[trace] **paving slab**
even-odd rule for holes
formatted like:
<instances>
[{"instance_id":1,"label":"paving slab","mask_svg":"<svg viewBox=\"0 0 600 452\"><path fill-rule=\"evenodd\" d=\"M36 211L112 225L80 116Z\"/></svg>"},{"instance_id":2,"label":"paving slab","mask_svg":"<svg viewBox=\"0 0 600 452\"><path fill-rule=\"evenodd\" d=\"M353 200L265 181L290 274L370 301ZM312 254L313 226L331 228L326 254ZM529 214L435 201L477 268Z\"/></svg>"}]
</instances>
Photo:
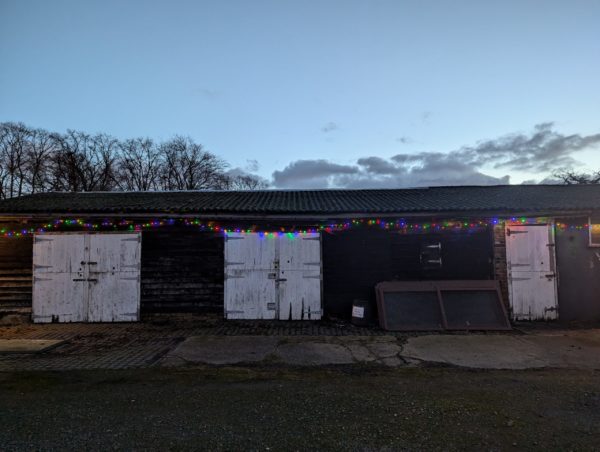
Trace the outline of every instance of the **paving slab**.
<instances>
[{"instance_id":1,"label":"paving slab","mask_svg":"<svg viewBox=\"0 0 600 452\"><path fill-rule=\"evenodd\" d=\"M502 334L494 335L428 335L409 338L403 347L400 356L408 361L412 361L454 365L463 367L493 369L525 369L546 367L600 369L600 331L592 331L556 334L540 334L520 336Z\"/></svg>"},{"instance_id":2,"label":"paving slab","mask_svg":"<svg viewBox=\"0 0 600 452\"><path fill-rule=\"evenodd\" d=\"M162 361L162 365L179 365L187 363L202 363L220 365L262 361L275 351L279 338L275 337L255 336L193 336L188 338L167 354Z\"/></svg>"},{"instance_id":3,"label":"paving slab","mask_svg":"<svg viewBox=\"0 0 600 452\"><path fill-rule=\"evenodd\" d=\"M22 354L43 352L55 347L65 342L62 340L47 340L25 339L0 339L0 353L17 353Z\"/></svg>"},{"instance_id":4,"label":"paving slab","mask_svg":"<svg viewBox=\"0 0 600 452\"><path fill-rule=\"evenodd\" d=\"M395 337L341 337L303 336L285 337L245 336L196 336L188 338L167 354L161 361L162 366L175 366L196 363L216 365L237 364L269 360L295 366L312 366L350 364L364 362L378 362L385 365L396 366L402 363L398 356L400 348Z\"/></svg>"},{"instance_id":5,"label":"paving slab","mask_svg":"<svg viewBox=\"0 0 600 452\"><path fill-rule=\"evenodd\" d=\"M346 347L340 344L315 341L303 341L301 342L286 343L278 346L275 356L281 361L287 364L302 366L310 366L336 364L351 364L355 362L352 352Z\"/></svg>"}]
</instances>

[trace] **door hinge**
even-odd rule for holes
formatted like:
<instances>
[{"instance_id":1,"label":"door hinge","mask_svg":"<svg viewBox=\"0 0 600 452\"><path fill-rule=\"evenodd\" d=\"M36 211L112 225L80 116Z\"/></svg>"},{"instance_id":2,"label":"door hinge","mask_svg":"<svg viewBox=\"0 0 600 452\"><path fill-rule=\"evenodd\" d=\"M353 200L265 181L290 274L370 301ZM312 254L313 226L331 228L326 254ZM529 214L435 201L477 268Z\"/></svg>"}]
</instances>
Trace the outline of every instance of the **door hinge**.
<instances>
[{"instance_id":1,"label":"door hinge","mask_svg":"<svg viewBox=\"0 0 600 452\"><path fill-rule=\"evenodd\" d=\"M530 231L516 231L509 229L507 229L506 235L509 236L513 234L526 234Z\"/></svg>"},{"instance_id":2,"label":"door hinge","mask_svg":"<svg viewBox=\"0 0 600 452\"><path fill-rule=\"evenodd\" d=\"M43 238L39 236L35 235L37 236L34 236L34 243L42 242L47 241L52 241L55 239L49 238Z\"/></svg>"},{"instance_id":3,"label":"door hinge","mask_svg":"<svg viewBox=\"0 0 600 452\"><path fill-rule=\"evenodd\" d=\"M242 240L246 237L240 236L234 236L226 235L225 234L224 239L226 242L230 240Z\"/></svg>"}]
</instances>

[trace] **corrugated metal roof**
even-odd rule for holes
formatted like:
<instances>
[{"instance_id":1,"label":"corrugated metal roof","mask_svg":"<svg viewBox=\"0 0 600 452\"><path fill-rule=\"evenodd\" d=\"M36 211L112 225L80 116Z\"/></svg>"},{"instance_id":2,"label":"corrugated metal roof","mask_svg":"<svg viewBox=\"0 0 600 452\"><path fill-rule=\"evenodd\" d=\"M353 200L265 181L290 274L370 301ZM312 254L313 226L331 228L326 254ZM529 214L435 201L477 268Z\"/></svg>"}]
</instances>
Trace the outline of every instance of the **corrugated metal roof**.
<instances>
[{"instance_id":1,"label":"corrugated metal roof","mask_svg":"<svg viewBox=\"0 0 600 452\"><path fill-rule=\"evenodd\" d=\"M271 215L280 214L384 214L437 213L463 211L560 211L600 209L600 185L506 185L502 186L464 186L400 189L336 190L293 190L137 192L41 193L0 201L0 213L7 214L29 213L33 214L54 213L141 213L156 214L160 213L199 214L248 214Z\"/></svg>"}]
</instances>

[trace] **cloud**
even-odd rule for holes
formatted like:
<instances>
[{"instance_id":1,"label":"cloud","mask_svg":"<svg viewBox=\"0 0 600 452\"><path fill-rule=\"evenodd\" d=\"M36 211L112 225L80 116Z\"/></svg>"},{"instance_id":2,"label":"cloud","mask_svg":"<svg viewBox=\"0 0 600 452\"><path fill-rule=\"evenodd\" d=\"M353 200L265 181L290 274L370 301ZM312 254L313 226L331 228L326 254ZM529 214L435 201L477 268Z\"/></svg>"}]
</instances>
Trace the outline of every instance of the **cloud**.
<instances>
[{"instance_id":1,"label":"cloud","mask_svg":"<svg viewBox=\"0 0 600 452\"><path fill-rule=\"evenodd\" d=\"M336 164L325 160L299 160L290 164L281 171L275 171L273 174L273 185L282 188L325 188L331 186L335 186L335 181L338 177L351 175L357 176L360 170L357 166L343 165Z\"/></svg>"},{"instance_id":2,"label":"cloud","mask_svg":"<svg viewBox=\"0 0 600 452\"><path fill-rule=\"evenodd\" d=\"M338 124L332 121L330 121L322 127L321 126L321 131L324 133L330 133L340 129L339 128Z\"/></svg>"},{"instance_id":3,"label":"cloud","mask_svg":"<svg viewBox=\"0 0 600 452\"><path fill-rule=\"evenodd\" d=\"M550 172L580 164L573 156L577 151L600 146L600 133L586 136L578 134L565 135L553 130L554 123L543 123L535 126L531 133L518 133L502 136L496 139L483 141L448 152L422 152L414 154L402 153L387 159L376 156L360 157L355 164L342 165L326 160L300 160L293 162L282 170L273 172L273 186L283 188L394 188L420 186L460 185L485 185L506 184L510 182L510 176L496 177L484 173L488 169L536 173L546 177L543 181L552 182L547 176Z\"/></svg>"},{"instance_id":4,"label":"cloud","mask_svg":"<svg viewBox=\"0 0 600 452\"><path fill-rule=\"evenodd\" d=\"M198 88L197 90L196 88L196 93L200 95L202 97L207 100L212 101L216 100L220 98L222 94L220 91L206 88Z\"/></svg>"},{"instance_id":5,"label":"cloud","mask_svg":"<svg viewBox=\"0 0 600 452\"><path fill-rule=\"evenodd\" d=\"M410 137L406 136L402 136L397 138L396 137L396 141L403 144L407 144L412 142L412 140Z\"/></svg>"},{"instance_id":6,"label":"cloud","mask_svg":"<svg viewBox=\"0 0 600 452\"><path fill-rule=\"evenodd\" d=\"M246 162L245 170L249 172L255 173L255 172L259 171L260 167L258 160L254 159L247 159Z\"/></svg>"}]
</instances>

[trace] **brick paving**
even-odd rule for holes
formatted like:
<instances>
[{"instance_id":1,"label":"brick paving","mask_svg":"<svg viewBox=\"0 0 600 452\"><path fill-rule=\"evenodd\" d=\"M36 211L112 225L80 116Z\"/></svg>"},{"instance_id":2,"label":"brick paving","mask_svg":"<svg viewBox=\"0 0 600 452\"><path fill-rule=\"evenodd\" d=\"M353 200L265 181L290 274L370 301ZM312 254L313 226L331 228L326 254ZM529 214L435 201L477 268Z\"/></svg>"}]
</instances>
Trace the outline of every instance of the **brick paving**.
<instances>
[{"instance_id":1,"label":"brick paving","mask_svg":"<svg viewBox=\"0 0 600 452\"><path fill-rule=\"evenodd\" d=\"M319 322L241 321L226 321L217 316L159 316L136 323L94 324L30 324L0 327L0 339L56 339L65 340L64 344L46 352L33 354L0 354L0 371L63 370L88 369L115 369L138 368L156 366L162 357L189 336L222 335L315 336L369 336L391 334L378 328L359 328L347 323L323 321Z\"/></svg>"}]
</instances>

